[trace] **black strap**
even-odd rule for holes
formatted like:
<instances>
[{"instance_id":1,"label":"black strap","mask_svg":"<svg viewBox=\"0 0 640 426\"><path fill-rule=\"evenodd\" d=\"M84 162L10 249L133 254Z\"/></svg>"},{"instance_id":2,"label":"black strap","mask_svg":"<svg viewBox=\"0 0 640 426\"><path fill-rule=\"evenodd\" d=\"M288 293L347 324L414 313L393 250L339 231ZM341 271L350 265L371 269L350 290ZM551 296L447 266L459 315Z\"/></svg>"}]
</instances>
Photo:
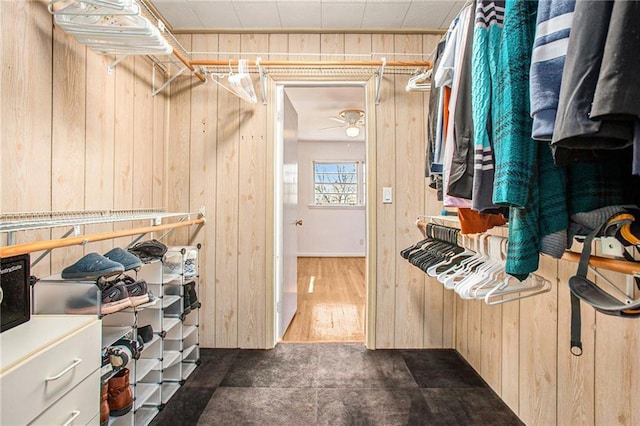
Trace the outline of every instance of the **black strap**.
<instances>
[{"instance_id":1,"label":"black strap","mask_svg":"<svg viewBox=\"0 0 640 426\"><path fill-rule=\"evenodd\" d=\"M580 300L576 295L571 292L571 331L570 350L573 355L578 356L582 355L581 328L581 313ZM583 248L579 264L578 265L577 276L586 277L587 275L589 260L591 253L593 239L600 231L607 221L603 223L586 236L583 243Z\"/></svg>"},{"instance_id":2,"label":"black strap","mask_svg":"<svg viewBox=\"0 0 640 426\"><path fill-rule=\"evenodd\" d=\"M592 242L596 235L600 234L601 230L610 225L616 225L616 219L626 212L619 212L601 224L585 237L583 244L583 248L576 275L586 279L592 248ZM581 318L580 299L571 291L571 353L576 356L580 356L582 353L581 330Z\"/></svg>"}]
</instances>

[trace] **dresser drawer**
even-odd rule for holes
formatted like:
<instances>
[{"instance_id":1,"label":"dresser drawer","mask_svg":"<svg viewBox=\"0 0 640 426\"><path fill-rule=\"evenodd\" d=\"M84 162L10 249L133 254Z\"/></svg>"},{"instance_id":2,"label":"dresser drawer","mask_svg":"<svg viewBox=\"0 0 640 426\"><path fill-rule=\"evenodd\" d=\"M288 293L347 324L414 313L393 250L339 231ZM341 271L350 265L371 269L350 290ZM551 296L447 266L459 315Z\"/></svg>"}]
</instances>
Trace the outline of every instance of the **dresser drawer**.
<instances>
[{"instance_id":1,"label":"dresser drawer","mask_svg":"<svg viewBox=\"0 0 640 426\"><path fill-rule=\"evenodd\" d=\"M36 351L4 373L0 379L0 398L2 405L0 425L22 425L27 424L100 367L101 335L101 321L93 321L87 325L61 337L51 344ZM99 385L91 392L99 396ZM87 407L94 412L96 407Z\"/></svg>"},{"instance_id":2,"label":"dresser drawer","mask_svg":"<svg viewBox=\"0 0 640 426\"><path fill-rule=\"evenodd\" d=\"M96 371L70 391L33 421L30 425L49 426L71 426L86 425L99 414L100 404L100 373L98 369Z\"/></svg>"}]
</instances>

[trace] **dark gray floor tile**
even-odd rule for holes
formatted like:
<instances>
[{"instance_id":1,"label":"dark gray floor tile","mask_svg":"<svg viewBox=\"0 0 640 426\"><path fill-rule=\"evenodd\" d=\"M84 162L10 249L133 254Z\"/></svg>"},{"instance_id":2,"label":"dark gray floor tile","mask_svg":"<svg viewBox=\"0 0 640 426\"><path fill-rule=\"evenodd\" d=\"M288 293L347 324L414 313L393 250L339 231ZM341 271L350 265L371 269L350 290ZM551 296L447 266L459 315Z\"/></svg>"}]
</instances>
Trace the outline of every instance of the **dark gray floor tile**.
<instances>
[{"instance_id":1,"label":"dark gray floor tile","mask_svg":"<svg viewBox=\"0 0 640 426\"><path fill-rule=\"evenodd\" d=\"M173 425L186 426L194 425L216 389L240 350L234 349L200 349L201 364L191 375L166 406L152 421L151 426L175 426Z\"/></svg>"},{"instance_id":2,"label":"dark gray floor tile","mask_svg":"<svg viewBox=\"0 0 640 426\"><path fill-rule=\"evenodd\" d=\"M488 387L482 379L468 363L454 350L401 350L400 352L409 370L420 388L455 388L478 387Z\"/></svg>"},{"instance_id":3,"label":"dark gray floor tile","mask_svg":"<svg viewBox=\"0 0 640 426\"><path fill-rule=\"evenodd\" d=\"M343 425L422 425L431 424L434 417L426 403L419 389L318 389L318 425L330 425L334 426Z\"/></svg>"},{"instance_id":4,"label":"dark gray floor tile","mask_svg":"<svg viewBox=\"0 0 640 426\"><path fill-rule=\"evenodd\" d=\"M226 425L268 425L289 426L312 425L316 424L317 398L317 390L313 389L287 388L265 388L251 387L247 388L231 387L220 387L216 391L201 415L197 424L203 426Z\"/></svg>"},{"instance_id":5,"label":"dark gray floor tile","mask_svg":"<svg viewBox=\"0 0 640 426\"><path fill-rule=\"evenodd\" d=\"M424 398L435 419L434 425L453 425L484 426L488 425L497 426L519 426L524 424L518 418L499 398L491 389L466 388L458 389L448 388L421 389Z\"/></svg>"},{"instance_id":6,"label":"dark gray floor tile","mask_svg":"<svg viewBox=\"0 0 640 426\"><path fill-rule=\"evenodd\" d=\"M314 345L294 344L280 344L274 350L243 350L239 352L233 364L222 381L221 386L238 387L312 387L318 363L317 350Z\"/></svg>"},{"instance_id":7,"label":"dark gray floor tile","mask_svg":"<svg viewBox=\"0 0 640 426\"><path fill-rule=\"evenodd\" d=\"M402 357L398 352L379 350L372 351L367 349L361 344L323 344L317 345L318 351L318 368L314 386L322 388L326 387L345 388L416 388L417 384L411 375Z\"/></svg>"}]
</instances>

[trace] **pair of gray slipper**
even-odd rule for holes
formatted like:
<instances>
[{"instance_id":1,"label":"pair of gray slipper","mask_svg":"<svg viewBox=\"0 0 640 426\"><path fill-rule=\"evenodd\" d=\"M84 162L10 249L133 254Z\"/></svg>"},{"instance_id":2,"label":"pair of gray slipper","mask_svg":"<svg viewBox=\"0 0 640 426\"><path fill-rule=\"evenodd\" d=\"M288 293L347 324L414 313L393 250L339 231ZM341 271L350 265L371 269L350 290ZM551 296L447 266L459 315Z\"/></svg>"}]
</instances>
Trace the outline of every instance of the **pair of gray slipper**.
<instances>
[{"instance_id":1,"label":"pair of gray slipper","mask_svg":"<svg viewBox=\"0 0 640 426\"><path fill-rule=\"evenodd\" d=\"M102 277L107 277L119 274L125 271L134 270L142 266L142 261L135 255L121 248L115 248L102 255L95 253L90 253L84 256L73 264L63 269L61 275L62 279L96 279Z\"/></svg>"}]
</instances>

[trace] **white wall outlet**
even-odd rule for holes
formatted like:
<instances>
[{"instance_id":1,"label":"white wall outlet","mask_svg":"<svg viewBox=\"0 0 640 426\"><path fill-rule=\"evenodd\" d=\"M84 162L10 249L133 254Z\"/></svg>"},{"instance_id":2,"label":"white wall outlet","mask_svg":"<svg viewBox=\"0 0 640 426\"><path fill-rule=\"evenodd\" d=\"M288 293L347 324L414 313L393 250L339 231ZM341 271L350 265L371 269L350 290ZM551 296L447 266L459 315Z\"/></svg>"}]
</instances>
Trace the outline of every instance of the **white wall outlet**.
<instances>
[{"instance_id":1,"label":"white wall outlet","mask_svg":"<svg viewBox=\"0 0 640 426\"><path fill-rule=\"evenodd\" d=\"M392 203L392 197L393 199L392 192L392 187L383 187L382 194L382 201L384 204L388 204Z\"/></svg>"}]
</instances>

